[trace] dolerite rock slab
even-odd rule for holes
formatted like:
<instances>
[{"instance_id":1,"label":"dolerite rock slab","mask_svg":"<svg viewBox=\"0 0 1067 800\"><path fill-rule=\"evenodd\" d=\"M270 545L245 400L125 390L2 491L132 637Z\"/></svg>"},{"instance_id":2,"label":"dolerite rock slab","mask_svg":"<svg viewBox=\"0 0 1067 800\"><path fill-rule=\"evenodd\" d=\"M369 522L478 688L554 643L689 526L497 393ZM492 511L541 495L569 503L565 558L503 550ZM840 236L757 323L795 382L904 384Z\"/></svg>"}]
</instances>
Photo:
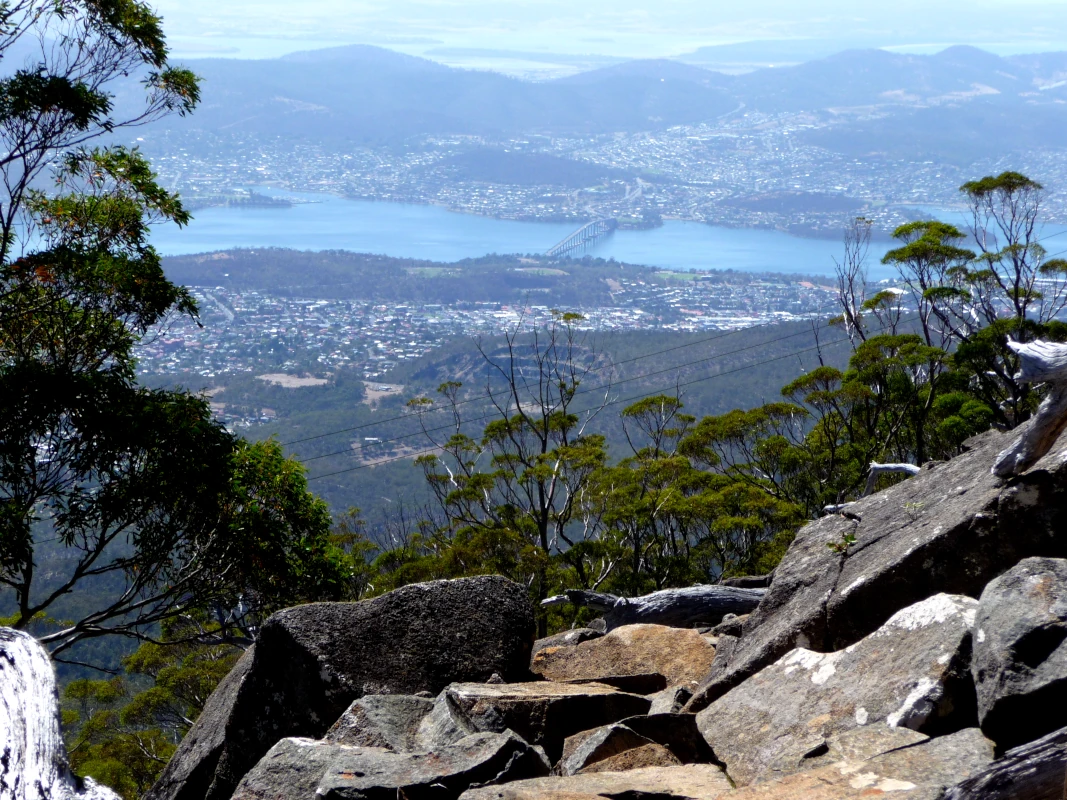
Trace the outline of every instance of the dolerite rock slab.
<instances>
[{"instance_id":1,"label":"dolerite rock slab","mask_svg":"<svg viewBox=\"0 0 1067 800\"><path fill-rule=\"evenodd\" d=\"M657 714L651 713L645 716L624 719L621 723L640 735L666 747L683 763L715 763L717 760L714 752L700 732L695 715L667 713Z\"/></svg>"},{"instance_id":2,"label":"dolerite rock slab","mask_svg":"<svg viewBox=\"0 0 1067 800\"><path fill-rule=\"evenodd\" d=\"M527 674L535 627L532 609L524 588L499 576L484 577L411 585L371 600L355 603L315 603L288 609L274 615L263 624L250 662L244 659L213 697L145 800L227 800L244 774L278 741L286 737L320 738L352 702L366 694L414 694L421 691L438 692L453 681L485 681L495 673L514 681Z\"/></svg>"},{"instance_id":3,"label":"dolerite rock slab","mask_svg":"<svg viewBox=\"0 0 1067 800\"><path fill-rule=\"evenodd\" d=\"M673 714L681 712L688 701L692 696L692 692L689 688L682 686L668 687L668 688L649 697L652 703L648 714Z\"/></svg>"},{"instance_id":4,"label":"dolerite rock slab","mask_svg":"<svg viewBox=\"0 0 1067 800\"><path fill-rule=\"evenodd\" d=\"M671 751L661 745L650 742L643 745L625 750L616 754L597 761L582 769L579 774L623 772L641 768L678 766L682 763Z\"/></svg>"},{"instance_id":5,"label":"dolerite rock slab","mask_svg":"<svg viewBox=\"0 0 1067 800\"><path fill-rule=\"evenodd\" d=\"M1034 741L1008 751L1003 756L948 790L941 800L1062 800L1067 772L1067 726Z\"/></svg>"},{"instance_id":6,"label":"dolerite rock slab","mask_svg":"<svg viewBox=\"0 0 1067 800\"><path fill-rule=\"evenodd\" d=\"M61 731L56 679L51 659L43 646L27 633L0 627L0 798L7 800L119 800L119 796L108 788L97 784L91 779L78 780L71 772Z\"/></svg>"},{"instance_id":7,"label":"dolerite rock slab","mask_svg":"<svg viewBox=\"0 0 1067 800\"><path fill-rule=\"evenodd\" d=\"M917 745L896 749L867 760L840 760L831 765L743 788L730 795L730 800L850 800L854 798L891 797L903 800L940 800L946 789L954 783L977 773L991 762L994 746L975 727Z\"/></svg>"},{"instance_id":8,"label":"dolerite rock slab","mask_svg":"<svg viewBox=\"0 0 1067 800\"><path fill-rule=\"evenodd\" d=\"M667 686L696 684L706 676L715 657L715 648L695 630L647 624L621 626L601 637L572 646L543 648L533 658L531 670L550 681L586 680L653 674L665 676Z\"/></svg>"},{"instance_id":9,"label":"dolerite rock slab","mask_svg":"<svg viewBox=\"0 0 1067 800\"><path fill-rule=\"evenodd\" d=\"M901 726L929 734L956 730L976 723L975 700L969 674L972 628L978 602L970 598L940 594L900 611L875 633L842 651L824 654L797 648L716 701L696 716L700 731L727 768L728 774L739 785L745 785L787 768L807 753L817 752L833 734L868 725Z\"/></svg>"},{"instance_id":10,"label":"dolerite rock slab","mask_svg":"<svg viewBox=\"0 0 1067 800\"><path fill-rule=\"evenodd\" d=\"M510 729L532 744L542 746L553 763L559 759L566 737L583 730L597 727L632 716L646 714L651 704L646 697L621 692L600 684L571 685L546 682L531 682L501 685L462 683L450 685L436 701L437 705L452 709L462 725L479 732L501 732Z\"/></svg>"},{"instance_id":11,"label":"dolerite rock slab","mask_svg":"<svg viewBox=\"0 0 1067 800\"><path fill-rule=\"evenodd\" d=\"M688 705L688 710L697 711L798 646L822 652L840 650L874 631L897 611L936 593L948 593L978 597L987 583L1024 558L1032 556L1067 557L1067 537L1060 535L1060 520L1067 511L1067 466L1059 456L1050 453L1024 474L1006 482L990 475L992 464L1014 435L989 432L969 441L970 450L953 460L924 468L920 474L854 504L849 510L854 520L831 514L803 527L778 568L763 600L744 625L742 635L727 654L720 652L709 675ZM847 535L856 537L844 554L827 546L841 543Z\"/></svg>"},{"instance_id":12,"label":"dolerite rock slab","mask_svg":"<svg viewBox=\"0 0 1067 800\"><path fill-rule=\"evenodd\" d=\"M731 795L732 787L723 771L714 765L685 765L683 766L641 768L618 772L585 773L567 777L549 777L518 781L496 786L468 790L461 796L461 800L566 800L582 798L635 798L648 797L657 800L713 800Z\"/></svg>"},{"instance_id":13,"label":"dolerite rock slab","mask_svg":"<svg viewBox=\"0 0 1067 800\"><path fill-rule=\"evenodd\" d=\"M981 596L977 618L972 670L977 690L979 720L983 731L1004 750L1039 738L1061 727L1067 720L1067 560L1030 557L987 585Z\"/></svg>"},{"instance_id":14,"label":"dolerite rock slab","mask_svg":"<svg viewBox=\"0 0 1067 800\"><path fill-rule=\"evenodd\" d=\"M456 797L471 786L547 775L549 768L542 755L511 732L503 734L476 734L431 754L396 753L385 749L348 746L297 738L282 739L243 778L233 795L233 800L383 800L435 798L443 800Z\"/></svg>"},{"instance_id":15,"label":"dolerite rock slab","mask_svg":"<svg viewBox=\"0 0 1067 800\"><path fill-rule=\"evenodd\" d=\"M327 732L324 740L329 743L384 748L397 752L413 752L416 748L416 736L421 722L433 709L433 701L427 698L404 695L368 695L354 702Z\"/></svg>"},{"instance_id":16,"label":"dolerite rock slab","mask_svg":"<svg viewBox=\"0 0 1067 800\"><path fill-rule=\"evenodd\" d=\"M716 762L715 755L699 731L695 717L687 714L659 714L631 717L621 722L578 733L565 739L562 756L556 769L559 775L572 775L588 771L596 764L596 771L616 771L644 766ZM637 764L642 758L633 757L629 760L630 766L623 767L624 759L616 758L629 750L642 750L646 759L655 758L657 762ZM670 760L664 759L657 748L664 748L671 756Z\"/></svg>"},{"instance_id":17,"label":"dolerite rock slab","mask_svg":"<svg viewBox=\"0 0 1067 800\"><path fill-rule=\"evenodd\" d=\"M563 776L573 775L598 762L632 749L654 744L650 739L639 735L627 726L620 724L613 724L573 735L565 740L563 752L556 771Z\"/></svg>"}]
</instances>

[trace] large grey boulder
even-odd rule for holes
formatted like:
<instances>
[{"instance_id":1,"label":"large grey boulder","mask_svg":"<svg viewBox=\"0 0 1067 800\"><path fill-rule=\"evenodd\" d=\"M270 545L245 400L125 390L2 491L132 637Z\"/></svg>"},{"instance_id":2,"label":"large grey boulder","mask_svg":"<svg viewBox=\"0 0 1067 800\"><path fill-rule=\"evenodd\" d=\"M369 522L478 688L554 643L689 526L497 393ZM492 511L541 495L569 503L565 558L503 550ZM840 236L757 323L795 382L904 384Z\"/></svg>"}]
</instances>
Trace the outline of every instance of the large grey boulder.
<instances>
[{"instance_id":1,"label":"large grey boulder","mask_svg":"<svg viewBox=\"0 0 1067 800\"><path fill-rule=\"evenodd\" d=\"M361 603L315 603L288 609L271 616L263 625L255 647L210 698L204 711L145 800L227 800L244 774L280 739L287 737L321 738L353 701L367 694L415 694L423 690L435 694L454 681L486 681L496 672L506 680L521 680L527 673L535 628L533 612L524 588L499 576L483 577L412 585Z\"/></svg>"},{"instance_id":2,"label":"large grey boulder","mask_svg":"<svg viewBox=\"0 0 1067 800\"><path fill-rule=\"evenodd\" d=\"M561 684L547 681L510 684L487 684L459 683L449 686L435 701L434 711L421 722L418 740L430 750L469 732L500 732L512 730L532 744L543 747L552 762L559 761L565 738L576 733L648 712L651 702L648 698L619 691L602 684Z\"/></svg>"},{"instance_id":3,"label":"large grey boulder","mask_svg":"<svg viewBox=\"0 0 1067 800\"><path fill-rule=\"evenodd\" d=\"M978 597L987 583L1024 558L1032 556L1067 557L1067 537L1061 536L1059 520L1067 510L1067 463L1054 454L1046 456L1024 474L1005 482L989 473L997 455L1015 435L990 432L968 442L969 451L950 461L925 467L920 474L852 505L849 516L829 515L803 527L778 568L763 600L745 623L742 636L725 649L721 646L709 675L689 703L688 710L697 711L798 646L821 652L840 650L874 631L899 610L940 592ZM855 542L839 553L846 536L855 537Z\"/></svg>"},{"instance_id":4,"label":"large grey boulder","mask_svg":"<svg viewBox=\"0 0 1067 800\"><path fill-rule=\"evenodd\" d=\"M0 627L0 798L7 800L119 800L119 796L108 788L97 784L91 779L80 780L71 773L61 730L56 680L52 662L44 647L26 632Z\"/></svg>"},{"instance_id":5,"label":"large grey boulder","mask_svg":"<svg viewBox=\"0 0 1067 800\"><path fill-rule=\"evenodd\" d=\"M988 585L981 596L977 618L972 670L977 690L979 721L984 732L1004 750L1031 741L1059 728L1067 721L1067 559L1031 558L1024 560Z\"/></svg>"},{"instance_id":6,"label":"large grey boulder","mask_svg":"<svg viewBox=\"0 0 1067 800\"><path fill-rule=\"evenodd\" d=\"M976 724L974 693L969 674L972 630L978 601L965 597L940 594L900 611L874 633L846 649L827 654L796 648L711 704L697 715L698 727L737 785L747 785L801 762L804 755L821 751L831 735L866 726L902 727L929 734L949 732Z\"/></svg>"},{"instance_id":7,"label":"large grey boulder","mask_svg":"<svg viewBox=\"0 0 1067 800\"><path fill-rule=\"evenodd\" d=\"M476 734L432 753L398 753L382 748L350 746L298 738L282 739L244 776L233 795L234 800L388 800L405 797L411 800L455 798L469 787L547 775L550 768L542 755L512 732L500 734Z\"/></svg>"}]
</instances>

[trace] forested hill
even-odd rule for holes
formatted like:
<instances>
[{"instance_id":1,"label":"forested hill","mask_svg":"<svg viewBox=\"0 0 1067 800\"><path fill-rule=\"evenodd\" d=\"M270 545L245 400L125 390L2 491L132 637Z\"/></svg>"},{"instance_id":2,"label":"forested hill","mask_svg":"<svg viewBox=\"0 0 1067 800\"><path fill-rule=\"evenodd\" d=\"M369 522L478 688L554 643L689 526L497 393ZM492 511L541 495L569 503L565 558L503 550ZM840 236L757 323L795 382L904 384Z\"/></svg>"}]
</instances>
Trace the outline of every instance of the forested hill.
<instances>
[{"instance_id":1,"label":"forested hill","mask_svg":"<svg viewBox=\"0 0 1067 800\"><path fill-rule=\"evenodd\" d=\"M623 131L661 130L671 126L712 121L739 108L766 113L874 109L854 122L834 126L832 142L823 132L798 130L797 137L830 145L846 141L859 152L878 150L969 161L1022 149L1059 146L1067 92L1061 77L1067 54L1057 53L1003 58L972 47L953 47L931 56L899 54L875 49L849 51L790 67L760 69L744 75L727 75L672 61L631 61L544 83L532 83L489 72L461 70L371 46L347 46L258 61L229 59L197 60L188 64L204 78L204 102L189 124L201 130L302 137L392 146L416 136L468 135L498 137L533 134L585 136Z\"/></svg>"},{"instance_id":2,"label":"forested hill","mask_svg":"<svg viewBox=\"0 0 1067 800\"><path fill-rule=\"evenodd\" d=\"M231 405L233 413L268 407L278 416L273 422L241 431L254 438L273 436L284 443L338 431L285 448L307 464L311 488L329 502L335 514L353 506L361 508L371 525L381 525L400 504L416 509L430 498L421 471L411 463L416 453L432 448L417 418L404 408L409 399L422 396L436 397L436 387L449 380L464 382L463 396L477 398L465 410L466 429L475 436L491 417L484 393L487 370L474 340L461 337L437 351L399 366L388 379L403 390L371 400L357 392L343 373L322 386L286 389L243 374L183 380L190 389L215 389L214 402ZM625 455L627 446L619 414L629 404L646 395L678 392L687 412L699 417L780 400L780 388L803 372L819 367L819 353L809 322L754 327L730 333L618 332L588 336L582 340L582 351L599 353L603 363L618 365L588 377L576 408L589 410L606 399L611 403L593 422L590 431L606 434L610 451L617 456ZM821 353L825 363L843 366L850 355L847 341L837 332L823 332ZM500 348L502 340L485 340L481 343L490 353ZM428 416L429 427L440 428L441 414Z\"/></svg>"},{"instance_id":3,"label":"forested hill","mask_svg":"<svg viewBox=\"0 0 1067 800\"><path fill-rule=\"evenodd\" d=\"M494 255L448 263L341 251L310 252L280 249L239 249L220 252L165 258L164 266L169 278L180 284L266 292L277 296L328 299L350 299L411 303L510 302L535 297L537 303L580 306L613 305L611 282L624 280L667 281L675 274L655 268L609 261L599 258L548 259L541 256ZM717 271L709 274L717 281L745 283L756 277L778 278L783 276ZM807 280L825 284L826 277L791 274L786 279L791 282Z\"/></svg>"}]
</instances>

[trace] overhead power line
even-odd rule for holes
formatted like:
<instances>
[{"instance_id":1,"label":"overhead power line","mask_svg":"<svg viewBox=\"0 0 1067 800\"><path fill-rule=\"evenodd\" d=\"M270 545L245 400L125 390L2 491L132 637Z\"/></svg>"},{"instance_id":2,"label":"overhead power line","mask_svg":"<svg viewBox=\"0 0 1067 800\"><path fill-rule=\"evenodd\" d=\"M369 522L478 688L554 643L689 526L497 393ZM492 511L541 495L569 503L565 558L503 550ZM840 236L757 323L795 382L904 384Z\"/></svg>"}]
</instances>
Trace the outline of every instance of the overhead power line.
<instances>
[{"instance_id":1,"label":"overhead power line","mask_svg":"<svg viewBox=\"0 0 1067 800\"><path fill-rule=\"evenodd\" d=\"M749 332L760 328L764 328L781 323L777 321L718 333L715 335L677 345L657 351L636 356L599 367L591 368L589 372L597 372L691 347L711 342L744 332ZM348 428L334 430L298 439L281 442L282 446L290 446L321 438L362 430L391 422L410 418L411 414L401 414L391 417L372 421ZM811 314L823 314L834 310L836 305L821 309L817 309ZM476 402L481 398L473 397L457 402L457 406Z\"/></svg>"},{"instance_id":2,"label":"overhead power line","mask_svg":"<svg viewBox=\"0 0 1067 800\"><path fill-rule=\"evenodd\" d=\"M781 323L777 321L719 333L712 336L684 343L650 353L643 354L602 366L590 369L589 372L597 372L691 347L716 341L737 334ZM330 431L280 443L283 446L290 446L332 436L364 430L392 422L411 418L412 414L402 414L382 419L374 420L351 427ZM304 458L303 461L310 461L345 454L351 450L343 450ZM1067 234L1067 227L1063 230L1037 239L1035 244L1063 235ZM837 304L810 312L814 314L828 313L837 309ZM482 397L472 397L455 403L455 407L479 401ZM1067 253L1066 249L1046 256L1050 259ZM677 369L698 362L688 362L669 369ZM617 385L640 378L632 378L620 381ZM781 338L791 338L795 336L803 335L807 331ZM442 408L434 409L429 411L451 410L451 406L446 409ZM782 339L777 339L762 344L769 344ZM588 391L595 391L602 387L596 387ZM742 348L739 352L753 348ZM731 352L720 355L731 355ZM409 438L405 436L398 438ZM443 428L431 429L438 430Z\"/></svg>"},{"instance_id":3,"label":"overhead power line","mask_svg":"<svg viewBox=\"0 0 1067 800\"><path fill-rule=\"evenodd\" d=\"M814 331L806 330L734 350L679 364L659 370L576 391L574 396L598 393L624 384L647 379L668 372L672 372L694 365L726 357L801 336L812 335ZM387 444L416 436L448 429L454 427L455 423L451 422L440 426L428 428L382 440L375 444ZM345 449L300 459L304 463L334 456L351 454L352 448ZM469 423L492 419L499 415L495 413L488 413L463 421ZM478 400L485 400L484 395L456 403L456 406ZM416 416L410 413L400 419L411 419ZM451 410L454 406L449 406L438 410ZM831 326L823 326L823 330Z\"/></svg>"},{"instance_id":4,"label":"overhead power line","mask_svg":"<svg viewBox=\"0 0 1067 800\"><path fill-rule=\"evenodd\" d=\"M810 348L791 352L774 358L741 366L734 369L675 384L671 388L676 389L714 379L719 378L742 371L797 356L803 353L816 351L825 348L850 341L846 337L830 343L816 345ZM378 466L397 461L410 459L439 452L441 448L436 447L412 453L395 456L370 463L365 463L332 472L310 477L309 481L322 479L366 468ZM601 407L607 407L625 403L630 403L662 393L662 389L656 390L625 398L620 398L606 403Z\"/></svg>"}]
</instances>

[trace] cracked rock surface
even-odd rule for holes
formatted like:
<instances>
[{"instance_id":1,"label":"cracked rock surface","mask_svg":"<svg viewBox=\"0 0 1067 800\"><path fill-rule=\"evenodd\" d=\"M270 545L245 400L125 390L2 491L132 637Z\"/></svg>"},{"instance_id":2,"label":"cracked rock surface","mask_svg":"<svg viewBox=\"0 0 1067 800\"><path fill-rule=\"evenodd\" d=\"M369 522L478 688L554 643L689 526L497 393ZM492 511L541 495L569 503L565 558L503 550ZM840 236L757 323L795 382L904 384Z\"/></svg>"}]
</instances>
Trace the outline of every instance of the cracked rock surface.
<instances>
[{"instance_id":1,"label":"cracked rock surface","mask_svg":"<svg viewBox=\"0 0 1067 800\"><path fill-rule=\"evenodd\" d=\"M424 690L435 694L454 681L487 680L496 673L511 681L526 677L535 630L533 612L523 587L497 575L410 585L370 600L354 603L314 603L286 609L271 616L262 627L253 652L247 653L214 694L145 800L228 800L244 774L282 737L322 737L354 700L369 694L413 694Z\"/></svg>"},{"instance_id":2,"label":"cracked rock surface","mask_svg":"<svg viewBox=\"0 0 1067 800\"><path fill-rule=\"evenodd\" d=\"M856 644L829 654L796 648L719 699L697 715L698 727L737 785L744 786L803 763L804 756L820 752L832 735L863 727L905 728L928 734L942 734L977 724L977 717L970 668L972 627L979 603L969 597L940 594L898 612L878 630Z\"/></svg>"},{"instance_id":3,"label":"cracked rock surface","mask_svg":"<svg viewBox=\"0 0 1067 800\"><path fill-rule=\"evenodd\" d=\"M696 712L797 647L826 653L848 647L874 631L899 610L940 592L978 597L987 583L1024 558L1032 556L1067 557L1067 537L1060 535L1062 517L1067 508L1067 466L1057 453L1047 455L1025 474L1006 482L989 473L997 454L1016 436L992 431L968 441L969 451L947 462L928 466L918 475L860 501L848 509L858 520L830 514L803 527L778 568L763 600L743 626L743 635L728 648L721 648L710 672L686 708ZM828 546L841 543L847 534L856 538L843 554Z\"/></svg>"},{"instance_id":4,"label":"cracked rock surface","mask_svg":"<svg viewBox=\"0 0 1067 800\"><path fill-rule=\"evenodd\" d=\"M1002 748L1007 749L1039 738L1062 726L1067 708L1067 559L1031 558L1024 560L988 585L981 596L976 623L975 650L972 670L977 690L979 720L983 731Z\"/></svg>"}]
</instances>

